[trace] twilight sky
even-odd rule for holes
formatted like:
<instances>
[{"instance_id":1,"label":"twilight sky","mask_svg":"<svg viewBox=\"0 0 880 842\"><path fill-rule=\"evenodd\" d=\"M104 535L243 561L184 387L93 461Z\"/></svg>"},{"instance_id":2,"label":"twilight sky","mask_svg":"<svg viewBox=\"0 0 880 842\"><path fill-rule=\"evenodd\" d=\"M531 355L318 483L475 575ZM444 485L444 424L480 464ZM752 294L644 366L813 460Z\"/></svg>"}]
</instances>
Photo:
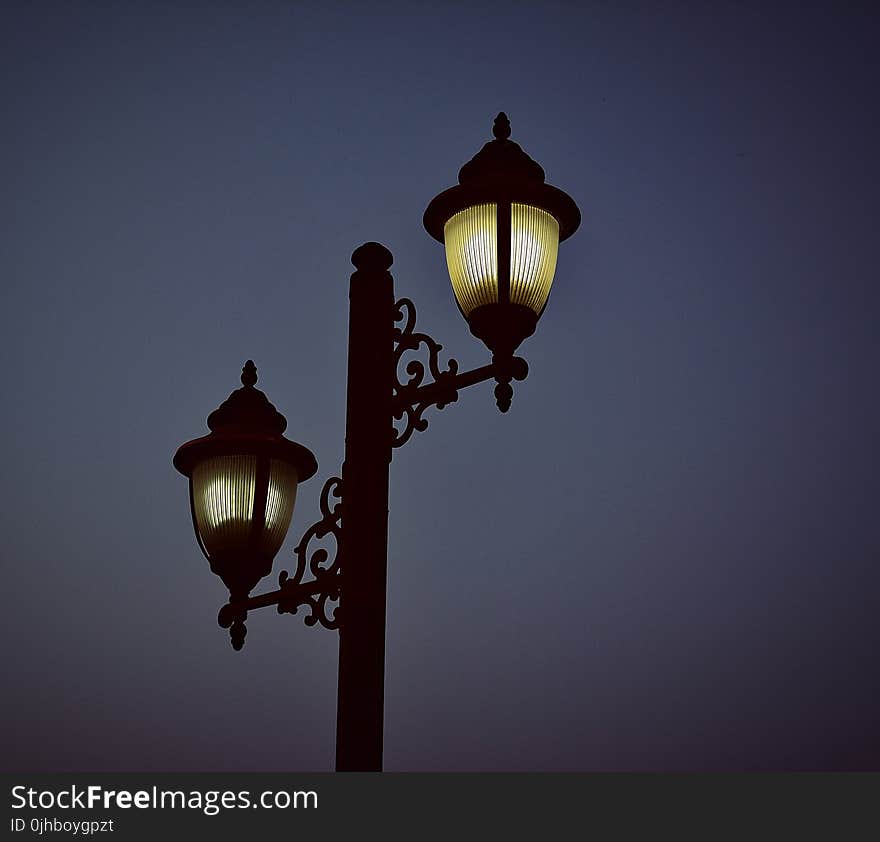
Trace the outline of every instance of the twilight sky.
<instances>
[{"instance_id":1,"label":"twilight sky","mask_svg":"<svg viewBox=\"0 0 880 842\"><path fill-rule=\"evenodd\" d=\"M5 4L0 29L0 81L3 102L0 351L5 378L0 485L5 645L0 762L5 770L327 770L333 767L337 635L267 609L250 617L246 649L235 654L215 617L227 594L200 554L192 533L185 480L170 465L177 445L206 431L205 418L236 386L244 359L256 360L261 386L319 461L318 476L300 488L292 529L274 570L288 569L292 546L317 515L318 490L342 461L349 254L365 240L378 240L393 250L397 294L414 298L423 328L466 368L488 360L455 308L441 247L422 230L422 210L487 139L497 111L509 113L513 137L582 208L583 227L561 247L554 290L536 334L520 348L531 369L506 417L495 410L491 384L468 390L393 457L391 486L385 761L388 770L650 770L880 768L880 589L877 212L876 14L829 2L824 9L737 3L327 3Z\"/></svg>"}]
</instances>

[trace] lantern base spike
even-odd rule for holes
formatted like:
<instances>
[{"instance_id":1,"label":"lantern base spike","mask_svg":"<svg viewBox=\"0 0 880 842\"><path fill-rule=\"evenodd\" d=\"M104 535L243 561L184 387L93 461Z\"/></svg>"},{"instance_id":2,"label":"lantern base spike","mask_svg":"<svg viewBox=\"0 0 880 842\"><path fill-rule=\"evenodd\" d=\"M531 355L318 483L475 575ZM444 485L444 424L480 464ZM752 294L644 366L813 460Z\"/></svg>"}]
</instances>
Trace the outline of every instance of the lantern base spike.
<instances>
[{"instance_id":1,"label":"lantern base spike","mask_svg":"<svg viewBox=\"0 0 880 842\"><path fill-rule=\"evenodd\" d=\"M505 414L510 408L513 394L513 389L509 382L499 382L496 386L494 392L498 409Z\"/></svg>"},{"instance_id":2,"label":"lantern base spike","mask_svg":"<svg viewBox=\"0 0 880 842\"><path fill-rule=\"evenodd\" d=\"M229 630L231 643L234 650L239 651L243 648L247 632L246 623L242 620L235 620Z\"/></svg>"},{"instance_id":3,"label":"lantern base spike","mask_svg":"<svg viewBox=\"0 0 880 842\"><path fill-rule=\"evenodd\" d=\"M495 370L495 377L497 384L494 391L497 407L502 413L506 413L510 408L513 394L513 388L510 380L523 381L528 374L528 365L523 358L511 356L500 356L496 354L493 358L493 366Z\"/></svg>"},{"instance_id":4,"label":"lantern base spike","mask_svg":"<svg viewBox=\"0 0 880 842\"><path fill-rule=\"evenodd\" d=\"M230 640L234 650L239 651L243 648L247 630L245 622L247 618L247 608L242 600L236 600L225 604L218 613L218 623L222 628L229 629Z\"/></svg>"}]
</instances>

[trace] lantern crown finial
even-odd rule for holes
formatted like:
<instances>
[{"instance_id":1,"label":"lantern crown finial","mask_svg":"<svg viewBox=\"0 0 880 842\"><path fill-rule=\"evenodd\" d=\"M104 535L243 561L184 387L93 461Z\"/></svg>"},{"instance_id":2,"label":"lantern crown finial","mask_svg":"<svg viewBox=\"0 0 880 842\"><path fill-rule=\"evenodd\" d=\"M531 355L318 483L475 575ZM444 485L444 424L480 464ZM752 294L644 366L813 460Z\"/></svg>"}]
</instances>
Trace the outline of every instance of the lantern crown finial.
<instances>
[{"instance_id":1,"label":"lantern crown finial","mask_svg":"<svg viewBox=\"0 0 880 842\"><path fill-rule=\"evenodd\" d=\"M256 366L252 360L247 360L242 369L241 380L242 384L246 387L253 387L256 383L258 378Z\"/></svg>"},{"instance_id":2,"label":"lantern crown finial","mask_svg":"<svg viewBox=\"0 0 880 842\"><path fill-rule=\"evenodd\" d=\"M493 126L493 135L498 140L506 140L510 137L511 131L510 122L505 112L501 111L495 118Z\"/></svg>"}]
</instances>

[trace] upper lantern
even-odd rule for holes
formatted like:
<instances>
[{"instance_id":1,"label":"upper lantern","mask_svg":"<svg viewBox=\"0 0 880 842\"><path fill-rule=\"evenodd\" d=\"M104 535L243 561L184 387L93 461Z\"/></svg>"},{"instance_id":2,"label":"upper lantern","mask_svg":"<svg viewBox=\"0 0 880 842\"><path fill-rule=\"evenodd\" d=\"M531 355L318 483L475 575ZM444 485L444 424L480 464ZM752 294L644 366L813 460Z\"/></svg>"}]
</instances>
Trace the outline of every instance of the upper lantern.
<instances>
[{"instance_id":1,"label":"upper lantern","mask_svg":"<svg viewBox=\"0 0 880 842\"><path fill-rule=\"evenodd\" d=\"M248 359L241 373L242 388L233 391L225 402L208 417L209 434L180 446L174 458L174 466L190 479L190 496L193 521L198 541L214 572L222 578L234 599L244 598L262 577L270 573L273 560L285 538L292 516L298 483L309 479L317 470L316 460L310 450L282 436L287 423L261 390L254 388L257 378L255 364Z\"/></svg>"},{"instance_id":2,"label":"upper lantern","mask_svg":"<svg viewBox=\"0 0 880 842\"><path fill-rule=\"evenodd\" d=\"M424 213L424 225L429 234L445 244L448 269L459 308L467 320L472 333L482 340L496 355L509 355L533 332L546 304L555 272L558 244L576 231L581 220L579 208L566 193L546 183L544 169L510 139L510 122L503 112L496 117L493 128L494 140L489 142L459 171L458 184L434 198Z\"/></svg>"}]
</instances>

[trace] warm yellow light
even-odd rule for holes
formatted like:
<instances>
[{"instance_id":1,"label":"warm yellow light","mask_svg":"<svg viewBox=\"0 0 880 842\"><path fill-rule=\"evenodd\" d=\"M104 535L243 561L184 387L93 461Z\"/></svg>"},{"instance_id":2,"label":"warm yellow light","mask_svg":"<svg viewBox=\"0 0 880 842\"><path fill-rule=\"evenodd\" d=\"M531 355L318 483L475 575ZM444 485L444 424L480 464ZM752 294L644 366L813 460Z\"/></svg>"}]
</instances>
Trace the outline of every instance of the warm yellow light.
<instances>
[{"instance_id":1,"label":"warm yellow light","mask_svg":"<svg viewBox=\"0 0 880 842\"><path fill-rule=\"evenodd\" d=\"M511 207L511 261L510 302L527 306L539 316L547 300L555 273L559 240L559 224L551 214L531 206L514 203Z\"/></svg>"},{"instance_id":2,"label":"warm yellow light","mask_svg":"<svg viewBox=\"0 0 880 842\"><path fill-rule=\"evenodd\" d=\"M251 456L217 456L198 464L192 472L193 503L197 527L206 551L210 558L246 556L251 553L272 557L278 552L288 530L294 506L298 479L296 469L288 463L278 460L270 460L269 480L265 512L265 525L255 545L251 546L251 538L256 478L257 457Z\"/></svg>"},{"instance_id":3,"label":"warm yellow light","mask_svg":"<svg viewBox=\"0 0 880 842\"><path fill-rule=\"evenodd\" d=\"M497 302L497 206L493 204L484 204L468 208L455 214L445 223L444 234L448 269L457 301L466 316L473 310L482 305Z\"/></svg>"},{"instance_id":4,"label":"warm yellow light","mask_svg":"<svg viewBox=\"0 0 880 842\"><path fill-rule=\"evenodd\" d=\"M453 215L445 224L444 237L448 269L457 301L466 316L479 306L498 302L497 223L497 204L483 204L468 208ZM559 224L551 214L529 205L511 204L510 284L510 302L530 307L539 316L547 300L555 272L559 239Z\"/></svg>"}]
</instances>

